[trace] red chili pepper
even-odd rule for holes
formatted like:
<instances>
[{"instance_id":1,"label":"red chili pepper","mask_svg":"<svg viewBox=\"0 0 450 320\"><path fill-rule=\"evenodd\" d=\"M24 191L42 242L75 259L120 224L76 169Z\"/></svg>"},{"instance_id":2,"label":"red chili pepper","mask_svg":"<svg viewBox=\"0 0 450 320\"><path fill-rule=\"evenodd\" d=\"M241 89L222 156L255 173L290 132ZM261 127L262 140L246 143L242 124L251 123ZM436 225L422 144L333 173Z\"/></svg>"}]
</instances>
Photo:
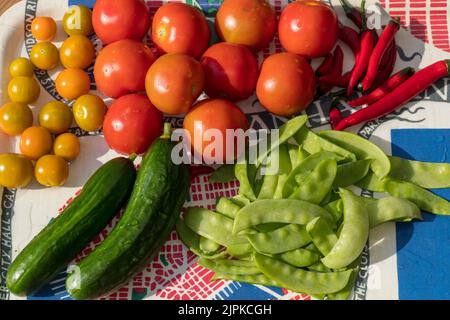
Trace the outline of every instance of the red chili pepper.
<instances>
[{"instance_id":1,"label":"red chili pepper","mask_svg":"<svg viewBox=\"0 0 450 320\"><path fill-rule=\"evenodd\" d=\"M344 56L343 57L343 52L339 44L335 49L333 53L332 66L328 73L322 76L318 79L319 85L319 91L323 94L327 92L332 89L335 85L335 81L340 77L342 73Z\"/></svg>"},{"instance_id":2,"label":"red chili pepper","mask_svg":"<svg viewBox=\"0 0 450 320\"><path fill-rule=\"evenodd\" d=\"M343 62L344 58L342 48L338 45L337 45L333 53L332 68L326 74L319 78L322 79L331 79L337 76L342 74L343 66Z\"/></svg>"},{"instance_id":3,"label":"red chili pepper","mask_svg":"<svg viewBox=\"0 0 450 320\"><path fill-rule=\"evenodd\" d=\"M324 75L331 71L332 66L333 68L333 64L334 58L333 60L333 55L334 54L328 53L324 60L323 60L321 64L316 70L316 74L319 75Z\"/></svg>"},{"instance_id":4,"label":"red chili pepper","mask_svg":"<svg viewBox=\"0 0 450 320\"><path fill-rule=\"evenodd\" d=\"M374 81L379 70L380 64L383 56L389 47L393 40L397 31L399 30L399 18L397 17L389 22L387 26L383 30L380 36L378 41L375 46L371 55L370 58L365 76L362 82L362 87L364 91L369 90Z\"/></svg>"},{"instance_id":5,"label":"red chili pepper","mask_svg":"<svg viewBox=\"0 0 450 320\"><path fill-rule=\"evenodd\" d=\"M407 67L393 75L384 83L379 87L373 91L371 93L350 101L348 103L351 107L355 107L367 104L373 103L379 100L388 93L389 93L414 74L414 69L410 67Z\"/></svg>"},{"instance_id":6,"label":"red chili pepper","mask_svg":"<svg viewBox=\"0 0 450 320\"><path fill-rule=\"evenodd\" d=\"M341 113L337 107L332 106L329 113L329 116L331 127L334 128L342 121L342 117Z\"/></svg>"},{"instance_id":7,"label":"red chili pepper","mask_svg":"<svg viewBox=\"0 0 450 320\"><path fill-rule=\"evenodd\" d=\"M391 75L395 65L397 57L397 48L396 43L394 38L394 40L390 46L383 56L380 66L380 69L372 86L373 87L378 87L384 83L390 76Z\"/></svg>"},{"instance_id":8,"label":"red chili pepper","mask_svg":"<svg viewBox=\"0 0 450 320\"><path fill-rule=\"evenodd\" d=\"M355 63L350 79L349 84L347 88L347 96L349 96L353 93L354 89L358 82L364 74L367 68L368 63L373 49L377 40L377 34L375 30L368 30L367 25L365 10L365 6L366 0L362 0L361 3L362 14L361 12L362 20L362 30L360 36L360 49L357 53L355 57Z\"/></svg>"},{"instance_id":9,"label":"red chili pepper","mask_svg":"<svg viewBox=\"0 0 450 320\"><path fill-rule=\"evenodd\" d=\"M209 174L215 171L214 170L214 169L210 167L202 165L195 165L197 166L190 165L189 168L190 173L191 177L191 181L192 181L197 177L201 175Z\"/></svg>"},{"instance_id":10,"label":"red chili pepper","mask_svg":"<svg viewBox=\"0 0 450 320\"><path fill-rule=\"evenodd\" d=\"M336 126L335 130L342 130L348 127L359 124L359 123L375 119L385 115L393 111L400 106L406 103L423 91L439 79L450 75L450 59L436 62L424 68L416 73L392 91L379 100L365 108L355 112L348 117L344 119Z\"/></svg>"},{"instance_id":11,"label":"red chili pepper","mask_svg":"<svg viewBox=\"0 0 450 320\"><path fill-rule=\"evenodd\" d=\"M347 95L349 96L353 93L354 89L358 82L364 74L367 68L368 63L375 43L375 39L372 30L364 30L361 35L360 46L360 50L357 54L355 58L355 65L352 72L347 90Z\"/></svg>"},{"instance_id":12,"label":"red chili pepper","mask_svg":"<svg viewBox=\"0 0 450 320\"><path fill-rule=\"evenodd\" d=\"M356 58L356 54L359 52L360 46L359 35L357 31L350 27L342 25L339 25L339 31L338 35L339 39L343 41L345 44L349 46Z\"/></svg>"},{"instance_id":13,"label":"red chili pepper","mask_svg":"<svg viewBox=\"0 0 450 320\"><path fill-rule=\"evenodd\" d=\"M361 29L363 25L363 18L361 12L345 0L340 0L340 2L343 8L346 15L357 27Z\"/></svg>"}]
</instances>

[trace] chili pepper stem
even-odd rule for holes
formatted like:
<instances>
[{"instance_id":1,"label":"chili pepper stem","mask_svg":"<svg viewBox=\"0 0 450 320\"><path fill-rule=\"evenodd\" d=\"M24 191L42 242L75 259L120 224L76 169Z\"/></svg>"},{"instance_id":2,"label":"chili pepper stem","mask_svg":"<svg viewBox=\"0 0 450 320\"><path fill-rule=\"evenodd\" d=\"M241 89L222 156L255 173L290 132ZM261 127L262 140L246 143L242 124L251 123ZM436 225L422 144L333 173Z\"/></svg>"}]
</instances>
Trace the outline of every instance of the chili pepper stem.
<instances>
[{"instance_id":1,"label":"chili pepper stem","mask_svg":"<svg viewBox=\"0 0 450 320\"><path fill-rule=\"evenodd\" d=\"M131 153L133 154L129 155L129 160L133 162L134 162L137 157L137 154L135 153Z\"/></svg>"},{"instance_id":2,"label":"chili pepper stem","mask_svg":"<svg viewBox=\"0 0 450 320\"><path fill-rule=\"evenodd\" d=\"M351 5L348 1L344 0L340 0L341 5L347 17L359 28L361 28L363 23L362 18L361 11Z\"/></svg>"},{"instance_id":3,"label":"chili pepper stem","mask_svg":"<svg viewBox=\"0 0 450 320\"><path fill-rule=\"evenodd\" d=\"M161 138L166 139L170 139L171 135L172 127L170 122L165 122L164 124L163 133L161 137Z\"/></svg>"}]
</instances>

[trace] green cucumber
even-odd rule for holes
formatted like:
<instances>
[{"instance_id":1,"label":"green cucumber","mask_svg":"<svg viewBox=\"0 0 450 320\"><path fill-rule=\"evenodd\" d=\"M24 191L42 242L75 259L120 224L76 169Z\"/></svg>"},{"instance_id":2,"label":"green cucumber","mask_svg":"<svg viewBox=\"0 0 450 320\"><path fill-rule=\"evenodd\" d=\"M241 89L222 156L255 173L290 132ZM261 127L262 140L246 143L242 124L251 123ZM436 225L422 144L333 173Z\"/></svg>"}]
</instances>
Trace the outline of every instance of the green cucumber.
<instances>
[{"instance_id":1,"label":"green cucumber","mask_svg":"<svg viewBox=\"0 0 450 320\"><path fill-rule=\"evenodd\" d=\"M175 165L171 159L171 153L174 143L165 137L156 140L144 156L137 177L136 182L127 207L121 219L106 239L69 274L66 280L66 289L71 296L76 299L94 299L105 295L117 289L145 267L167 239L179 217L180 211L189 191L190 181L188 168L184 165Z\"/></svg>"},{"instance_id":2,"label":"green cucumber","mask_svg":"<svg viewBox=\"0 0 450 320\"><path fill-rule=\"evenodd\" d=\"M108 161L97 170L86 183L80 195L75 198L60 215L49 224L23 249L10 266L7 275L7 287L14 295L23 296L33 293L54 278L107 224L118 212L128 199L135 181L136 173L133 163L128 159L120 157Z\"/></svg>"}]
</instances>

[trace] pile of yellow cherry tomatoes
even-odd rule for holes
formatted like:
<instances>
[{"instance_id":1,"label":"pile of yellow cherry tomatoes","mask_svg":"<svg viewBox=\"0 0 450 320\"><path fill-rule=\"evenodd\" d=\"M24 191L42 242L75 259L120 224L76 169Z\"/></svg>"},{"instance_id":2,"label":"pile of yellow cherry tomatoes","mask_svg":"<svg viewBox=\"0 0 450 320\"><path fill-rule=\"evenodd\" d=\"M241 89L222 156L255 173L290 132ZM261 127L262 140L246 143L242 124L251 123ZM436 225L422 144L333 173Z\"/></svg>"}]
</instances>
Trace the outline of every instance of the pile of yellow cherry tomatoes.
<instances>
[{"instance_id":1,"label":"pile of yellow cherry tomatoes","mask_svg":"<svg viewBox=\"0 0 450 320\"><path fill-rule=\"evenodd\" d=\"M95 48L88 36L93 33L92 14L89 8L81 5L70 7L63 17L63 27L68 36L59 49L52 43L57 31L57 25L52 17L36 17L31 24L32 33L37 42L30 51L30 59L20 57L11 62L9 69L11 79L8 85L8 93L9 101L0 108L0 130L10 136L20 136L19 148L20 154L7 153L0 155L0 186L11 188L25 187L31 182L33 175L39 184L50 187L61 186L66 182L69 174L69 162L73 161L80 153L80 143L78 138L68 131L74 121L83 130L91 132L101 129L107 108L103 100L90 92L90 78L85 70L93 63L95 56ZM38 115L38 125L33 124L33 114L29 105L38 100L40 93L40 86L33 76L35 68L48 71L57 68L60 62L64 68L57 76L55 81L57 93L66 100L75 100L71 109L68 105L60 101L52 101L42 106Z\"/></svg>"}]
</instances>

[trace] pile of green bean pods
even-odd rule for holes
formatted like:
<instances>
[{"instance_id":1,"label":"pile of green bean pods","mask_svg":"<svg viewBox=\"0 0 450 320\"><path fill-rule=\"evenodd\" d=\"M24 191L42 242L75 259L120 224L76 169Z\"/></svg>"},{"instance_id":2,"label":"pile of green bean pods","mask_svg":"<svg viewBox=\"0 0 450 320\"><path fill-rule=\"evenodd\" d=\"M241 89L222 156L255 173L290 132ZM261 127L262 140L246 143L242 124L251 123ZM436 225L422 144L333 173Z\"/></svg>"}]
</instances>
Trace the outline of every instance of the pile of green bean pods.
<instances>
[{"instance_id":1,"label":"pile of green bean pods","mask_svg":"<svg viewBox=\"0 0 450 320\"><path fill-rule=\"evenodd\" d=\"M307 128L305 115L288 120L281 128L278 140L272 141L269 150L259 158L256 165L243 162L232 166L223 166L212 174L211 181L222 182L238 179L240 184L239 193L230 199L223 197L218 199L215 211L194 207L188 208L177 224L176 229L183 243L199 257L198 264L215 272L212 280L225 279L255 284L281 287L321 299L349 299L357 276L360 259L371 228L389 221L409 221L421 218L421 210L435 214L450 215L450 203L424 188L450 188L450 163L426 163L387 156L379 147L363 138L348 132L327 130L316 133ZM386 194L383 198L378 199L359 196L350 190L356 187ZM278 162L277 171L271 175L259 175L260 170L272 164L275 158Z\"/></svg>"}]
</instances>

